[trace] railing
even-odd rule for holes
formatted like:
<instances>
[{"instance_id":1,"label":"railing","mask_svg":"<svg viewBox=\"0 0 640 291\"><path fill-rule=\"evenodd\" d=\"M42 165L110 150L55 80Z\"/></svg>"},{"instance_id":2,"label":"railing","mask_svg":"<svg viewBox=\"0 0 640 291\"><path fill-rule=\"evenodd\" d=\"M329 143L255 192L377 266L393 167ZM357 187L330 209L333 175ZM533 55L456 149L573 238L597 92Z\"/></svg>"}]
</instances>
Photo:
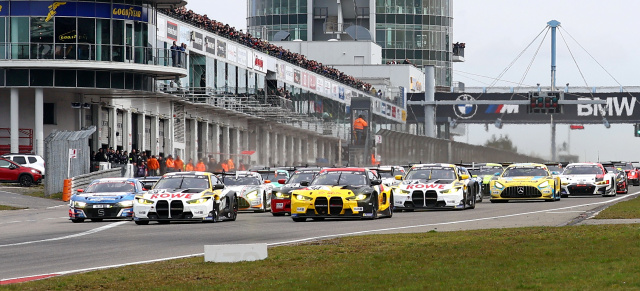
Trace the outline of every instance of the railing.
<instances>
[{"instance_id":1,"label":"railing","mask_svg":"<svg viewBox=\"0 0 640 291\"><path fill-rule=\"evenodd\" d=\"M134 46L118 45L74 44L48 43L0 43L0 60L67 60L119 62L154 65L158 66L186 68L186 58L187 54L183 51L169 49Z\"/></svg>"}]
</instances>

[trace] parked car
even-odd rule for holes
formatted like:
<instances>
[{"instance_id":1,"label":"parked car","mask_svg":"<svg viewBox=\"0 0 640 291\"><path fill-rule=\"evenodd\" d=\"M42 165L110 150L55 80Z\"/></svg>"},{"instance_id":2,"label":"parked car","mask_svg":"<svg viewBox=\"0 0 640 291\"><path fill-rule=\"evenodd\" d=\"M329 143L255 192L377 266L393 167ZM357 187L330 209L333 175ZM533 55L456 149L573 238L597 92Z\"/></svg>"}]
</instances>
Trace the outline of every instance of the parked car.
<instances>
[{"instance_id":1,"label":"parked car","mask_svg":"<svg viewBox=\"0 0 640 291\"><path fill-rule=\"evenodd\" d=\"M29 167L33 168L37 170L42 174L43 179L45 175L45 161L41 156L33 154L25 154L11 153L9 154L2 155L2 157L12 161L23 166Z\"/></svg>"},{"instance_id":2,"label":"parked car","mask_svg":"<svg viewBox=\"0 0 640 291\"><path fill-rule=\"evenodd\" d=\"M22 166L17 163L12 161L5 158L0 158L0 182L18 183L22 186L27 187L41 182L43 176L39 170L29 167Z\"/></svg>"}]
</instances>

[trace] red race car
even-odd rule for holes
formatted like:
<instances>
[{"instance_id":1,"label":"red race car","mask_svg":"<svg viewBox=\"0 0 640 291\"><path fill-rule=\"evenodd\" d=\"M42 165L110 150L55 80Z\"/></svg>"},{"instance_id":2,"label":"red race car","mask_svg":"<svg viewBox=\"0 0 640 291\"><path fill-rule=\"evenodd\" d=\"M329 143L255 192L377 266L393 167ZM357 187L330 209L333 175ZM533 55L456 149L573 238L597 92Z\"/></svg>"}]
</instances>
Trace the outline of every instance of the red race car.
<instances>
[{"instance_id":1,"label":"red race car","mask_svg":"<svg viewBox=\"0 0 640 291\"><path fill-rule=\"evenodd\" d=\"M622 168L625 172L627 176L628 183L633 185L634 186L640 186L640 172L633 166L633 162L614 162L614 165L618 168Z\"/></svg>"}]
</instances>

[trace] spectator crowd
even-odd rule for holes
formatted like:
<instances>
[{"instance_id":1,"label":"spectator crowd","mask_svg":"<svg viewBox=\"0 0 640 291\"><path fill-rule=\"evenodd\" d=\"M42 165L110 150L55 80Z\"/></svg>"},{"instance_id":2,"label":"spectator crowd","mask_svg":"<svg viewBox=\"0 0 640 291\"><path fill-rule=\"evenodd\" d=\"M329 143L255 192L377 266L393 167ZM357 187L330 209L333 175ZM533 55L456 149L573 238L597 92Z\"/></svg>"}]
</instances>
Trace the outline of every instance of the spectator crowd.
<instances>
[{"instance_id":1,"label":"spectator crowd","mask_svg":"<svg viewBox=\"0 0 640 291\"><path fill-rule=\"evenodd\" d=\"M174 158L171 154L166 157L162 153L158 155L149 155L144 151L137 151L133 148L130 153L126 151L115 150L112 148L106 149L100 148L97 153L93 151L91 158L91 162L107 162L112 164L112 167L121 167L128 164L134 164L134 176L138 177L157 176L172 172L193 171L221 172L238 171L246 170L247 166L240 162L237 167L232 158L219 163L211 154L207 157L202 157L195 161L189 158L186 164L178 155Z\"/></svg>"},{"instance_id":2,"label":"spectator crowd","mask_svg":"<svg viewBox=\"0 0 640 291\"><path fill-rule=\"evenodd\" d=\"M251 34L242 32L242 30L238 31L233 27L211 19L206 15L197 14L191 10L188 10L184 7L173 9L166 9L160 10L168 15L189 23L195 26L212 32L240 43L246 46L283 60L334 80L339 81L356 89L364 91L370 91L372 85L364 82L333 68L324 65L314 60L309 60L303 55L291 52L279 46L274 45L265 40L254 38Z\"/></svg>"}]
</instances>

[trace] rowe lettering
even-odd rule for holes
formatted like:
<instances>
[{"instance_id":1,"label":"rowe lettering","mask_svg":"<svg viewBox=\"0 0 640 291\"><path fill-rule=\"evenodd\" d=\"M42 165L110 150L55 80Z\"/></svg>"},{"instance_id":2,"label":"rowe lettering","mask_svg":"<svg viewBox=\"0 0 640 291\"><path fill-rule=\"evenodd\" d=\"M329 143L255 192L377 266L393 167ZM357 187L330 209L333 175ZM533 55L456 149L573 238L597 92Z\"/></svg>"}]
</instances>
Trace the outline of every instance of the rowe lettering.
<instances>
[{"instance_id":1,"label":"rowe lettering","mask_svg":"<svg viewBox=\"0 0 640 291\"><path fill-rule=\"evenodd\" d=\"M150 199L160 199L164 198L164 199L168 198L175 199L191 199L193 195L194 194L183 194L185 193L179 194L170 194L164 193L166 194L155 194L151 195Z\"/></svg>"},{"instance_id":2,"label":"rowe lettering","mask_svg":"<svg viewBox=\"0 0 640 291\"><path fill-rule=\"evenodd\" d=\"M406 189L408 190L411 189L440 189L440 190L444 189L444 185L442 184L439 185L435 184L417 184L413 185L408 185Z\"/></svg>"}]
</instances>

